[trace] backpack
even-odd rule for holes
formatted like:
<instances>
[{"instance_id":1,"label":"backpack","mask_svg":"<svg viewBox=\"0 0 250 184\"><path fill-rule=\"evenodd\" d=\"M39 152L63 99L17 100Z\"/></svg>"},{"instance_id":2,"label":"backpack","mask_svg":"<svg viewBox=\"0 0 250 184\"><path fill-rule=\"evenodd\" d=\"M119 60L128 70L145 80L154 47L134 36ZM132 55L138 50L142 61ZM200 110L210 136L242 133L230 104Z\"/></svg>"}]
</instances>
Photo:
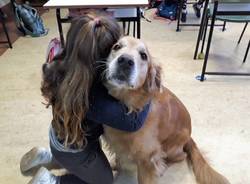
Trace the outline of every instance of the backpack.
<instances>
[{"instance_id":1,"label":"backpack","mask_svg":"<svg viewBox=\"0 0 250 184\"><path fill-rule=\"evenodd\" d=\"M149 3L149 8L156 8L161 4L163 0L150 0Z\"/></svg>"},{"instance_id":2,"label":"backpack","mask_svg":"<svg viewBox=\"0 0 250 184\"><path fill-rule=\"evenodd\" d=\"M15 2L14 5L16 20L17 28L25 35L29 35L33 37L38 37L47 35L48 31L48 29L45 29L42 20L38 14L37 10L25 4L21 5L17 5Z\"/></svg>"},{"instance_id":3,"label":"backpack","mask_svg":"<svg viewBox=\"0 0 250 184\"><path fill-rule=\"evenodd\" d=\"M176 20L177 14L177 5L176 1L164 1L158 6L157 11L158 16L159 16L170 19L171 20Z\"/></svg>"},{"instance_id":4,"label":"backpack","mask_svg":"<svg viewBox=\"0 0 250 184\"><path fill-rule=\"evenodd\" d=\"M57 38L55 38L51 40L49 44L47 49L46 60L47 63L51 63L56 56L62 53L63 49L62 50L61 41Z\"/></svg>"}]
</instances>

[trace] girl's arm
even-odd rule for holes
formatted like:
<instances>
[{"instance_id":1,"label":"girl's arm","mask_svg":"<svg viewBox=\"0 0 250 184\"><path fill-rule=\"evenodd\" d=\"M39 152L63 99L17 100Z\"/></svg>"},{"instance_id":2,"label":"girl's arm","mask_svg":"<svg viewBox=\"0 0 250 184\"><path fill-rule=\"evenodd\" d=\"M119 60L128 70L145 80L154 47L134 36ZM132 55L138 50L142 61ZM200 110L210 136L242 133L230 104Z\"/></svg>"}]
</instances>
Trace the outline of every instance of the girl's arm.
<instances>
[{"instance_id":1,"label":"girl's arm","mask_svg":"<svg viewBox=\"0 0 250 184\"><path fill-rule=\"evenodd\" d=\"M150 104L148 104L144 107L142 111L137 113L133 112L129 114L127 114L127 110L126 106L122 104L116 99L109 95L107 89L101 84L99 84L92 88L90 98L90 105L89 110L86 115L86 118L92 121L110 126L110 127L125 131L132 132L139 130L143 125L146 118L149 110Z\"/></svg>"}]
</instances>

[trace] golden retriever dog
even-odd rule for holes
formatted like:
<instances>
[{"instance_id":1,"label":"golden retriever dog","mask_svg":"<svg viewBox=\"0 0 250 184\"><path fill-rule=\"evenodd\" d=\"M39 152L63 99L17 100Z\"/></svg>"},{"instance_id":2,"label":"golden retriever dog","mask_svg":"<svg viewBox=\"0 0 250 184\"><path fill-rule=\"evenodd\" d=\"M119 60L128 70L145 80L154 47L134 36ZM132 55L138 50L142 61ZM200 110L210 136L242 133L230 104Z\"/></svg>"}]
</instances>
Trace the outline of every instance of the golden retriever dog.
<instances>
[{"instance_id":1,"label":"golden retriever dog","mask_svg":"<svg viewBox=\"0 0 250 184\"><path fill-rule=\"evenodd\" d=\"M105 139L115 153L121 169L131 171L133 167L137 169L138 184L157 184L158 177L162 175L167 167L174 163L182 161L186 158L191 163L197 182L201 184L226 184L230 183L227 179L217 172L206 162L191 136L191 119L189 114L182 102L171 92L161 84L161 69L153 62L146 46L142 41L131 37L123 37L114 45L110 54L107 60L107 68L105 72L105 76L106 80L105 85L111 95L119 100L127 106L130 111L139 111L148 103L150 103L150 109L144 125L141 129L133 133L129 133L121 131L105 126Z\"/></svg>"}]
</instances>

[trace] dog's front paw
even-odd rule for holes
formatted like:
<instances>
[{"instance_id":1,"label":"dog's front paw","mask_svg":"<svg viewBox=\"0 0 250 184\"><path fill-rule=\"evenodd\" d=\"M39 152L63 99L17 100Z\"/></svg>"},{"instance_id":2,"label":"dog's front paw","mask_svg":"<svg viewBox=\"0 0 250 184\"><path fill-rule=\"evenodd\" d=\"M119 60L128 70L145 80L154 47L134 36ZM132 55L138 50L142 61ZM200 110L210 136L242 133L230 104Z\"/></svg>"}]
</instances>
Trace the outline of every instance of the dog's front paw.
<instances>
[{"instance_id":1,"label":"dog's front paw","mask_svg":"<svg viewBox=\"0 0 250 184\"><path fill-rule=\"evenodd\" d=\"M168 167L166 163L165 164L165 159L163 159L167 157L167 155L165 153L161 152L162 153L157 153L153 155L152 154L151 161L152 162L154 166L156 171L156 175L159 177L162 177L163 176L165 172Z\"/></svg>"}]
</instances>

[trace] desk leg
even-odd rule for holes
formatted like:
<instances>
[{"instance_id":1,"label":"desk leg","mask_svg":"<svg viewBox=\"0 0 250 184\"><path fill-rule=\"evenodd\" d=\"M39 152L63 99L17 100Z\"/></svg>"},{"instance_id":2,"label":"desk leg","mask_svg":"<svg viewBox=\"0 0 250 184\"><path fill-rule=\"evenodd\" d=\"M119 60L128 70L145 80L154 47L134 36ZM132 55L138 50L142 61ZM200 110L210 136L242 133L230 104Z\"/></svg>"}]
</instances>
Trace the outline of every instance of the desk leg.
<instances>
[{"instance_id":1,"label":"desk leg","mask_svg":"<svg viewBox=\"0 0 250 184\"><path fill-rule=\"evenodd\" d=\"M123 32L125 36L126 35L125 31L126 27L126 22L124 21L122 21Z\"/></svg>"},{"instance_id":2,"label":"desk leg","mask_svg":"<svg viewBox=\"0 0 250 184\"><path fill-rule=\"evenodd\" d=\"M127 35L131 34L130 33L130 20L128 23L127 31Z\"/></svg>"},{"instance_id":3,"label":"desk leg","mask_svg":"<svg viewBox=\"0 0 250 184\"><path fill-rule=\"evenodd\" d=\"M202 70L200 81L204 81L205 73L206 75L206 70L208 59L210 49L212 38L214 27L216 16L218 5L218 0L216 0L214 3L214 8L212 16L211 24L210 29L208 40L205 56L203 65Z\"/></svg>"},{"instance_id":4,"label":"desk leg","mask_svg":"<svg viewBox=\"0 0 250 184\"><path fill-rule=\"evenodd\" d=\"M200 44L201 39L203 34L203 29L207 29L204 24L205 24L205 20L208 13L208 6L209 0L206 0L205 2L204 11L203 9L202 19L201 19L199 31L197 40L196 45L194 56L193 60L194 58L194 61L197 57L198 52Z\"/></svg>"},{"instance_id":5,"label":"desk leg","mask_svg":"<svg viewBox=\"0 0 250 184\"><path fill-rule=\"evenodd\" d=\"M182 10L184 2L183 0L180 0L179 4L178 2L178 8L177 6L178 10L177 14L178 12L177 17L177 27L176 32L179 32L180 30L180 20L182 12Z\"/></svg>"},{"instance_id":6,"label":"desk leg","mask_svg":"<svg viewBox=\"0 0 250 184\"><path fill-rule=\"evenodd\" d=\"M201 49L200 54L203 54L204 47L206 39L207 31L208 27L209 17L208 12L203 12L206 13L205 24L204 25L204 29L203 27L204 31L203 30L204 34L203 32L202 46Z\"/></svg>"},{"instance_id":7,"label":"desk leg","mask_svg":"<svg viewBox=\"0 0 250 184\"><path fill-rule=\"evenodd\" d=\"M133 37L135 37L136 33L135 34L136 30L136 21L133 21Z\"/></svg>"},{"instance_id":8,"label":"desk leg","mask_svg":"<svg viewBox=\"0 0 250 184\"><path fill-rule=\"evenodd\" d=\"M137 7L137 38L140 39L141 37L141 14L140 9L141 8Z\"/></svg>"},{"instance_id":9,"label":"desk leg","mask_svg":"<svg viewBox=\"0 0 250 184\"><path fill-rule=\"evenodd\" d=\"M222 31L223 33L226 29L226 21L224 21Z\"/></svg>"},{"instance_id":10,"label":"desk leg","mask_svg":"<svg viewBox=\"0 0 250 184\"><path fill-rule=\"evenodd\" d=\"M13 13L15 16L15 4L14 6L15 0L10 0L11 5L12 7Z\"/></svg>"},{"instance_id":11,"label":"desk leg","mask_svg":"<svg viewBox=\"0 0 250 184\"><path fill-rule=\"evenodd\" d=\"M56 10L56 14L58 26L59 33L61 42L62 49L63 48L65 47L64 37L63 35L62 24L61 19L60 8L57 8Z\"/></svg>"},{"instance_id":12,"label":"desk leg","mask_svg":"<svg viewBox=\"0 0 250 184\"><path fill-rule=\"evenodd\" d=\"M3 29L7 38L7 42L8 42L10 48L12 48L12 46L9 36L7 28L5 22L5 18L3 17L1 17L0 18L1 20ZM0 12L2 14L0 16L3 15L1 16L5 16L4 15L1 9Z\"/></svg>"},{"instance_id":13,"label":"desk leg","mask_svg":"<svg viewBox=\"0 0 250 184\"><path fill-rule=\"evenodd\" d=\"M250 46L250 39L248 45L244 58L243 63L245 63L247 58Z\"/></svg>"},{"instance_id":14,"label":"desk leg","mask_svg":"<svg viewBox=\"0 0 250 184\"><path fill-rule=\"evenodd\" d=\"M248 25L248 21L245 25L243 30L238 41L238 44L240 44L242 38Z\"/></svg>"}]
</instances>

